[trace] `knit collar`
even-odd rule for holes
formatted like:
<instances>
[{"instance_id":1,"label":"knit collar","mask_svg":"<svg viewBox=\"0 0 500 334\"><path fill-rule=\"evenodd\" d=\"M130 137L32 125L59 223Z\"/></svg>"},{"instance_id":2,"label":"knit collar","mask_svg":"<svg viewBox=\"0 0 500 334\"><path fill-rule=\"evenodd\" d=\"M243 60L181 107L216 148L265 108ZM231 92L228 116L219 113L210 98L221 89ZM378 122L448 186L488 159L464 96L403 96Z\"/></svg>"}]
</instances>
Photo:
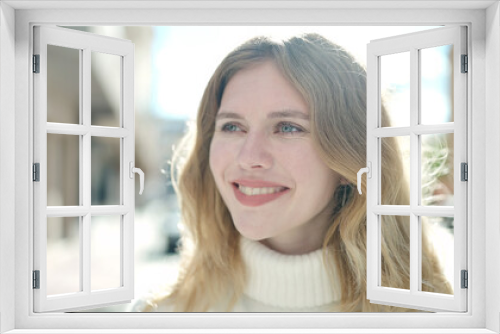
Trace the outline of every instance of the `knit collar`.
<instances>
[{"instance_id":1,"label":"knit collar","mask_svg":"<svg viewBox=\"0 0 500 334\"><path fill-rule=\"evenodd\" d=\"M242 256L248 272L248 279L245 294L255 300L274 307L291 308L305 308L321 306L340 300L339 288L331 285L326 269L323 263L322 249L303 255L285 255L272 250L258 242L241 237L240 247Z\"/></svg>"}]
</instances>

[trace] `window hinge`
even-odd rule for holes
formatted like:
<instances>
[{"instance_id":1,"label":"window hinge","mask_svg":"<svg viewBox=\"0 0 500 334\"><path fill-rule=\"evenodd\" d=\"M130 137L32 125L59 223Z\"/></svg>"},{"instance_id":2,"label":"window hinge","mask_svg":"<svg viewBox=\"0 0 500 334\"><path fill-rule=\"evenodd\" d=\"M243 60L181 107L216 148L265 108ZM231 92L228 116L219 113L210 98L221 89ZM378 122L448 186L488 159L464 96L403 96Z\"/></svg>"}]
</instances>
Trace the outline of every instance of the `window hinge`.
<instances>
[{"instance_id":1,"label":"window hinge","mask_svg":"<svg viewBox=\"0 0 500 334\"><path fill-rule=\"evenodd\" d=\"M33 181L35 182L39 182L40 180L40 164L38 163L34 163L33 166Z\"/></svg>"},{"instance_id":2,"label":"window hinge","mask_svg":"<svg viewBox=\"0 0 500 334\"><path fill-rule=\"evenodd\" d=\"M461 55L461 73L468 73L468 55Z\"/></svg>"},{"instance_id":3,"label":"window hinge","mask_svg":"<svg viewBox=\"0 0 500 334\"><path fill-rule=\"evenodd\" d=\"M40 73L40 55L33 55L33 73Z\"/></svg>"},{"instance_id":4,"label":"window hinge","mask_svg":"<svg viewBox=\"0 0 500 334\"><path fill-rule=\"evenodd\" d=\"M466 163L461 163L461 181L468 181L468 164Z\"/></svg>"},{"instance_id":5,"label":"window hinge","mask_svg":"<svg viewBox=\"0 0 500 334\"><path fill-rule=\"evenodd\" d=\"M40 271L38 270L34 270L33 273L33 289L40 289Z\"/></svg>"},{"instance_id":6,"label":"window hinge","mask_svg":"<svg viewBox=\"0 0 500 334\"><path fill-rule=\"evenodd\" d=\"M461 270L461 288L463 289L467 289L468 287L468 271L466 270Z\"/></svg>"}]
</instances>

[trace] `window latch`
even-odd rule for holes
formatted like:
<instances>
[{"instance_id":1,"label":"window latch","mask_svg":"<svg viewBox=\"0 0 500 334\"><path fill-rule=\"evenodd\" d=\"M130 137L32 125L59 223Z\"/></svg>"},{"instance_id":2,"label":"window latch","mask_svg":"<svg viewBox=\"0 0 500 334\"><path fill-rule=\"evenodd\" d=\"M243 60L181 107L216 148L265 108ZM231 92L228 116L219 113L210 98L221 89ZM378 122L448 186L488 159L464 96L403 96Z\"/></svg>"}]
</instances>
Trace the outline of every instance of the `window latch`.
<instances>
[{"instance_id":1,"label":"window latch","mask_svg":"<svg viewBox=\"0 0 500 334\"><path fill-rule=\"evenodd\" d=\"M362 174L367 173L367 178L371 178L371 162L368 162L367 164L368 166L359 170L357 174L357 187L359 194L362 194L361 187L361 180Z\"/></svg>"},{"instance_id":2,"label":"window latch","mask_svg":"<svg viewBox=\"0 0 500 334\"><path fill-rule=\"evenodd\" d=\"M144 173L140 168L136 168L134 167L134 163L132 160L129 164L129 177L132 179L134 179L134 173L138 173L140 177L140 189L139 193L141 196L144 189Z\"/></svg>"}]
</instances>

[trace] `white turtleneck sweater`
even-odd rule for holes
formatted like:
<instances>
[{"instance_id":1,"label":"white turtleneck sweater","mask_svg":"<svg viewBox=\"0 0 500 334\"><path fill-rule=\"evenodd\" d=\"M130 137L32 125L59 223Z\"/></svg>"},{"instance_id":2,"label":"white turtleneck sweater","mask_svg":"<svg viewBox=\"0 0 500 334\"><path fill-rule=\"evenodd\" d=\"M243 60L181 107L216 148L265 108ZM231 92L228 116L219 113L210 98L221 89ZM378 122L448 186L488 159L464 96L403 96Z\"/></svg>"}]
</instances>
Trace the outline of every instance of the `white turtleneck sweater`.
<instances>
[{"instance_id":1,"label":"white turtleneck sweater","mask_svg":"<svg viewBox=\"0 0 500 334\"><path fill-rule=\"evenodd\" d=\"M270 249L258 242L241 237L240 247L242 256L248 272L247 287L233 309L232 312L325 312L340 311L337 306L340 299L339 287L331 286L323 261L322 249L303 255L284 255ZM171 312L173 307L166 298L152 309L157 312ZM142 311L149 302L144 298L135 304L132 311ZM218 312L223 310L210 309L214 312Z\"/></svg>"}]
</instances>

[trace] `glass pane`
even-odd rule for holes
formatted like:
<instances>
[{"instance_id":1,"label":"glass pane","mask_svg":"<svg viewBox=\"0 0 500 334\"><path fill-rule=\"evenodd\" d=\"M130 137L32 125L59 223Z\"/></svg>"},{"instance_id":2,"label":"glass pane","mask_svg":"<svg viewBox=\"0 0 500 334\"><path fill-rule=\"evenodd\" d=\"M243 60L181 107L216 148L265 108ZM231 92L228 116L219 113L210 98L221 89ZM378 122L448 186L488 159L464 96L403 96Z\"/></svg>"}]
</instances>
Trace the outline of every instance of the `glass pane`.
<instances>
[{"instance_id":1,"label":"glass pane","mask_svg":"<svg viewBox=\"0 0 500 334\"><path fill-rule=\"evenodd\" d=\"M92 216L91 225L91 290L97 290L121 287L121 216Z\"/></svg>"},{"instance_id":2,"label":"glass pane","mask_svg":"<svg viewBox=\"0 0 500 334\"><path fill-rule=\"evenodd\" d=\"M381 266L381 286L410 290L410 216L381 216L381 248L382 255Z\"/></svg>"},{"instance_id":3,"label":"glass pane","mask_svg":"<svg viewBox=\"0 0 500 334\"><path fill-rule=\"evenodd\" d=\"M96 52L92 52L91 67L91 125L120 127L121 92L121 57L119 56Z\"/></svg>"},{"instance_id":4,"label":"glass pane","mask_svg":"<svg viewBox=\"0 0 500 334\"><path fill-rule=\"evenodd\" d=\"M80 50L50 45L47 45L47 121L52 122L78 124L80 123Z\"/></svg>"},{"instance_id":5,"label":"glass pane","mask_svg":"<svg viewBox=\"0 0 500 334\"><path fill-rule=\"evenodd\" d=\"M80 141L79 136L73 135L47 134L47 206L76 206L80 205L80 167L79 163L80 157L79 149L80 145Z\"/></svg>"},{"instance_id":6,"label":"glass pane","mask_svg":"<svg viewBox=\"0 0 500 334\"><path fill-rule=\"evenodd\" d=\"M421 290L424 291L448 294L453 294L454 258L454 219L450 217L421 217L422 229L423 236L422 237L422 283Z\"/></svg>"},{"instance_id":7,"label":"glass pane","mask_svg":"<svg viewBox=\"0 0 500 334\"><path fill-rule=\"evenodd\" d=\"M421 78L421 124L438 124L454 121L453 111L453 45L442 46L420 50L421 70L420 68Z\"/></svg>"},{"instance_id":8,"label":"glass pane","mask_svg":"<svg viewBox=\"0 0 500 334\"><path fill-rule=\"evenodd\" d=\"M73 293L81 291L80 286L80 217L51 217L47 219L47 295L53 295L58 294Z\"/></svg>"},{"instance_id":9,"label":"glass pane","mask_svg":"<svg viewBox=\"0 0 500 334\"><path fill-rule=\"evenodd\" d=\"M454 134L435 134L433 135L421 135L421 179L422 189L421 204L425 205L454 206L454 169L453 158Z\"/></svg>"},{"instance_id":10,"label":"glass pane","mask_svg":"<svg viewBox=\"0 0 500 334\"><path fill-rule=\"evenodd\" d=\"M91 171L92 175L91 200L91 205L120 205L120 138L91 137Z\"/></svg>"},{"instance_id":11,"label":"glass pane","mask_svg":"<svg viewBox=\"0 0 500 334\"><path fill-rule=\"evenodd\" d=\"M381 169L382 173L381 186L381 205L410 205L409 195L410 179L410 136L399 136L397 137L391 137L381 138Z\"/></svg>"},{"instance_id":12,"label":"glass pane","mask_svg":"<svg viewBox=\"0 0 500 334\"><path fill-rule=\"evenodd\" d=\"M410 52L406 52L391 55L381 56L380 63L381 91L383 104L386 112L382 112L381 119L381 127L394 126L392 127L403 126L410 126Z\"/></svg>"}]
</instances>

